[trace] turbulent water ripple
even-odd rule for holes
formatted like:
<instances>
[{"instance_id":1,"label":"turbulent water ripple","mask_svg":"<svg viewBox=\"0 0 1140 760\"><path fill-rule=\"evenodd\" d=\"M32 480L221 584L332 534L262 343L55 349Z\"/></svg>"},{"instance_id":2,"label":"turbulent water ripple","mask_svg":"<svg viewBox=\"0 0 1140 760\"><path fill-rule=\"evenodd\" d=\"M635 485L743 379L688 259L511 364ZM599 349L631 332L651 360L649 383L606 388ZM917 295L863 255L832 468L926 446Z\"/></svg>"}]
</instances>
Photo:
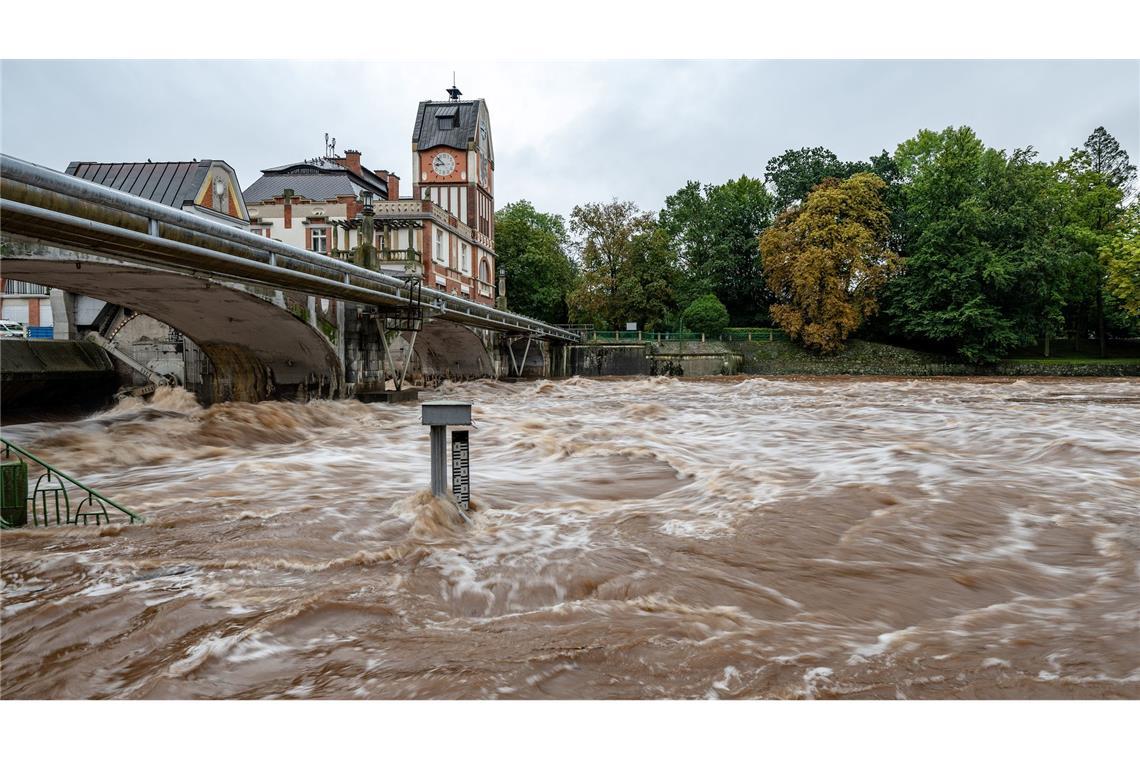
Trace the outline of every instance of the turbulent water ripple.
<instances>
[{"instance_id":1,"label":"turbulent water ripple","mask_svg":"<svg viewBox=\"0 0 1140 760\"><path fill-rule=\"evenodd\" d=\"M575 380L444 385L435 395L473 400L471 525L426 492L428 445L417 407L335 402L196 405L186 393L164 390L149 404L134 399L85 420L6 426L3 434L149 517L141 527L19 530L3 534L1 671L4 698L306 697L345 698L1140 697L1140 385L1133 381L831 380Z\"/></svg>"}]
</instances>

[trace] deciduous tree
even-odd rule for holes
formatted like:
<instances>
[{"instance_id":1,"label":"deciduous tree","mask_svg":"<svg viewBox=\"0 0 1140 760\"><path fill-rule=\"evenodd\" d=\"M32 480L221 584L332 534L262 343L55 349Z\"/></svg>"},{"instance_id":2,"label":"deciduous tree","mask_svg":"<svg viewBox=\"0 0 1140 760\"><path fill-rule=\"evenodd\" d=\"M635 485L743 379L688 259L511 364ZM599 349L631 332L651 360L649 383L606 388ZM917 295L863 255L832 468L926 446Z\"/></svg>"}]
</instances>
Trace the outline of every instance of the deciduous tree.
<instances>
[{"instance_id":1,"label":"deciduous tree","mask_svg":"<svg viewBox=\"0 0 1140 760\"><path fill-rule=\"evenodd\" d=\"M766 166L765 181L774 186L775 211L781 211L806 198L813 188L827 178L845 179L856 173L871 170L870 164L862 162L847 163L839 160L833 152L823 147L804 148L789 150L769 160Z\"/></svg>"},{"instance_id":2,"label":"deciduous tree","mask_svg":"<svg viewBox=\"0 0 1140 760\"><path fill-rule=\"evenodd\" d=\"M646 329L660 327L675 308L675 294L678 282L676 259L650 212L642 212L634 203L614 200L607 204L592 203L574 207L571 216L571 229L578 239L581 275L570 297L571 313L574 320L620 329L628 321L636 321Z\"/></svg>"},{"instance_id":3,"label":"deciduous tree","mask_svg":"<svg viewBox=\"0 0 1140 760\"><path fill-rule=\"evenodd\" d=\"M1125 210L1114 233L1100 248L1100 259L1106 273L1106 289L1119 303L1122 310L1131 318L1140 318L1140 202L1135 202Z\"/></svg>"},{"instance_id":4,"label":"deciduous tree","mask_svg":"<svg viewBox=\"0 0 1140 760\"><path fill-rule=\"evenodd\" d=\"M683 323L685 331L698 332L716 338L729 326L729 314L725 306L718 300L716 296L710 293L695 300L686 308L682 314Z\"/></svg>"},{"instance_id":5,"label":"deciduous tree","mask_svg":"<svg viewBox=\"0 0 1140 760\"><path fill-rule=\"evenodd\" d=\"M509 204L496 212L495 223L497 265L507 276L508 303L512 311L551 323L565 323L568 318L568 297L574 286L576 273L567 251L569 239L562 217L537 211L530 202L524 200Z\"/></svg>"},{"instance_id":6,"label":"deciduous tree","mask_svg":"<svg viewBox=\"0 0 1140 760\"><path fill-rule=\"evenodd\" d=\"M879 306L875 298L896 265L896 256L886 246L890 228L889 216L881 195L887 185L871 173L859 173L846 180L826 180L813 191L801 206L786 212L760 237L760 249L769 286L781 301L770 309L774 319L794 340L821 352L833 352L841 348L847 337Z\"/></svg>"},{"instance_id":7,"label":"deciduous tree","mask_svg":"<svg viewBox=\"0 0 1140 760\"><path fill-rule=\"evenodd\" d=\"M1056 310L1065 297L1060 291L1065 266L1049 233L1057 217L1052 172L1030 149L1009 154L985 147L968 126L935 132L925 130L899 146L894 156L902 176L902 247L906 255L904 273L892 282L886 299L895 328L903 334L939 344L972 362L992 362L1005 357L1011 349L1034 342L1042 335L1043 320L1056 319Z\"/></svg>"},{"instance_id":8,"label":"deciduous tree","mask_svg":"<svg viewBox=\"0 0 1140 760\"><path fill-rule=\"evenodd\" d=\"M682 302L692 301L698 295L711 292L725 305L733 321L740 324L755 324L768 319L767 311L772 299L764 281L757 249L757 236L771 223L773 200L761 181L743 176L721 185L700 185L693 181L668 198L660 217L660 224L678 255L686 276L683 292L678 294Z\"/></svg>"}]
</instances>

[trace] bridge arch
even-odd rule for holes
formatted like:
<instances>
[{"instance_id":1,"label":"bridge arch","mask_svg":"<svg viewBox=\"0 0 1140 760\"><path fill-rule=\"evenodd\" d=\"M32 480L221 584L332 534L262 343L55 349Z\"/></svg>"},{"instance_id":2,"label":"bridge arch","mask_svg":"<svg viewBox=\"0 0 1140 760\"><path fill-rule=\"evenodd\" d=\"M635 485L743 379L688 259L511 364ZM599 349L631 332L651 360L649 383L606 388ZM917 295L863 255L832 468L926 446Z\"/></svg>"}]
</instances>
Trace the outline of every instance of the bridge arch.
<instances>
[{"instance_id":1,"label":"bridge arch","mask_svg":"<svg viewBox=\"0 0 1140 760\"><path fill-rule=\"evenodd\" d=\"M202 402L267 400L338 396L343 386L343 373L336 351L324 334L289 311L246 290L212 281L206 277L172 272L61 249L6 243L3 259L4 276L94 297L145 314L168 324L194 341L209 358L213 368Z\"/></svg>"},{"instance_id":2,"label":"bridge arch","mask_svg":"<svg viewBox=\"0 0 1140 760\"><path fill-rule=\"evenodd\" d=\"M480 332L464 325L439 319L426 321L418 334L402 332L388 342L398 371L406 360L408 348L412 346L412 359L406 374L410 382L429 385L445 380L463 380L495 377L496 366Z\"/></svg>"}]
</instances>

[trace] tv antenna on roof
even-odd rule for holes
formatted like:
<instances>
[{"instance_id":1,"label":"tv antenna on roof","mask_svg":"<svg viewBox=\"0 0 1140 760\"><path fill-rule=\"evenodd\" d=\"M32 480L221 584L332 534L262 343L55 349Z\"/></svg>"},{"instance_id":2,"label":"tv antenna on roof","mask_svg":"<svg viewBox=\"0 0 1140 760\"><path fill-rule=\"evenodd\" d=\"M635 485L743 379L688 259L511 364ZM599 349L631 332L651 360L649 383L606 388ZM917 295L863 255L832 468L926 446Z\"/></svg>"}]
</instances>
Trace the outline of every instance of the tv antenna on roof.
<instances>
[{"instance_id":1,"label":"tv antenna on roof","mask_svg":"<svg viewBox=\"0 0 1140 760\"><path fill-rule=\"evenodd\" d=\"M452 87L446 90L450 96L450 100L454 101L458 101L462 93L457 87L455 77L455 73L453 70L453 83Z\"/></svg>"},{"instance_id":2,"label":"tv antenna on roof","mask_svg":"<svg viewBox=\"0 0 1140 760\"><path fill-rule=\"evenodd\" d=\"M329 133L325 133L325 158L332 158L335 154L336 138L330 138Z\"/></svg>"}]
</instances>

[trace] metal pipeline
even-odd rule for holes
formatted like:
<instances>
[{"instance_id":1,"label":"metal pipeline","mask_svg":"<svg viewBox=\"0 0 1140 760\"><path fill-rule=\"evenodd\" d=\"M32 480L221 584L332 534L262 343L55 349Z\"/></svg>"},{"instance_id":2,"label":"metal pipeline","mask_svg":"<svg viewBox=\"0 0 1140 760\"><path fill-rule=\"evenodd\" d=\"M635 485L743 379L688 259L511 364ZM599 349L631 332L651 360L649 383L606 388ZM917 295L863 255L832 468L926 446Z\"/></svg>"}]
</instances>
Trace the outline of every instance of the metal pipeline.
<instances>
[{"instance_id":1,"label":"metal pipeline","mask_svg":"<svg viewBox=\"0 0 1140 760\"><path fill-rule=\"evenodd\" d=\"M66 222L109 237L123 237L139 245L118 254L148 263L138 256L144 246L147 254L158 244L188 254L186 246L199 256L227 257L231 266L245 265L260 274L248 281L258 285L283 287L281 274L290 273L309 283L303 289L344 298L346 291L355 293L348 300L389 305L393 302L380 296L405 291L400 279L310 252L132 195L33 164L11 156L0 154L0 172L7 190L16 189L16 195L38 195L33 189L139 217L143 232L16 201L4 200L5 212L46 220L50 217L34 214L29 209L59 216L51 217L57 225ZM449 313L449 319L476 326L532 333L571 342L578 342L577 334L538 321L489 307L438 290L423 288L427 307ZM205 245L184 243L161 236L176 231L193 239L206 237ZM220 238L227 248L241 252L240 256L216 251ZM43 229L30 237L52 240ZM333 277L340 281L336 294L325 288L337 284ZM352 280L367 283L367 287L351 285ZM319 291L310 290L319 282L325 286ZM167 265L177 265L179 261L167 260ZM293 266L309 272L297 272ZM328 275L312 274L314 270Z\"/></svg>"}]
</instances>

